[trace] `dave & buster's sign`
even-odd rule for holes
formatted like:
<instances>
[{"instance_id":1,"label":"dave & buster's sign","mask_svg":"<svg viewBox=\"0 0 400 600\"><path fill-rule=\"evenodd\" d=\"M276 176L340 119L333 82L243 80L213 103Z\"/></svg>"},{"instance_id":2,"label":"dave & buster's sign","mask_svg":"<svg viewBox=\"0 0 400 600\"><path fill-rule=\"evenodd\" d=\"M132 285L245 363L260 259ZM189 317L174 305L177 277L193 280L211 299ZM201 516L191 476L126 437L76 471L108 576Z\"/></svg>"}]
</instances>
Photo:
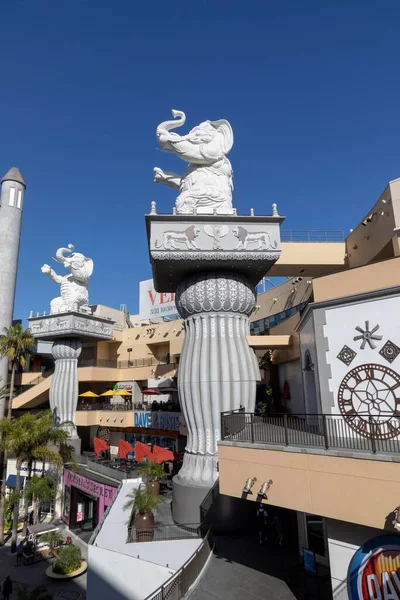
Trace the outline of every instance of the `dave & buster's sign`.
<instances>
[{"instance_id":1,"label":"dave & buster's sign","mask_svg":"<svg viewBox=\"0 0 400 600\"><path fill-rule=\"evenodd\" d=\"M348 573L348 590L350 600L400 600L400 536L394 535L384 535L373 538L357 550L350 563Z\"/></svg>"},{"instance_id":2,"label":"dave & buster's sign","mask_svg":"<svg viewBox=\"0 0 400 600\"><path fill-rule=\"evenodd\" d=\"M179 431L180 427L180 413L166 412L157 412L135 411L134 416L134 427L143 428L159 429L173 431Z\"/></svg>"}]
</instances>

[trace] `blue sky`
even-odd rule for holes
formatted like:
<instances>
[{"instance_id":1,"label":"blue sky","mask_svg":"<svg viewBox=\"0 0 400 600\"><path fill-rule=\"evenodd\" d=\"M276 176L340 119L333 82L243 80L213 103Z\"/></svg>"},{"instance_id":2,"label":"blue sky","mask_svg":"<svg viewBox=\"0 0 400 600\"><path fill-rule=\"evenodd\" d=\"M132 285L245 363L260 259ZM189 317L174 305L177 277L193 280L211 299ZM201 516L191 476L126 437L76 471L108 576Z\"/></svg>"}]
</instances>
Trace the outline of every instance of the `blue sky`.
<instances>
[{"instance_id":1,"label":"blue sky","mask_svg":"<svg viewBox=\"0 0 400 600\"><path fill-rule=\"evenodd\" d=\"M400 176L400 48L398 36L400 5L398 0L117 0L2 0L0 7L1 116L0 139L0 169L5 172L13 165L20 167L28 184L26 196L15 311L15 317L25 318L31 310L43 312L58 288L40 273L41 264L50 262L57 248L68 243L95 259L95 270L91 280L91 301L116 307L125 302L133 314L137 309L139 280L151 277L143 216L154 199L160 212L171 211L175 195L173 191L153 184L153 166L182 171L185 164L156 150L155 128L174 108L186 111L188 128L205 119L229 118L235 131L235 144L230 156L235 175L234 205L242 212L269 213L273 201L287 218L284 229L348 229L358 223L389 180Z\"/></svg>"}]
</instances>

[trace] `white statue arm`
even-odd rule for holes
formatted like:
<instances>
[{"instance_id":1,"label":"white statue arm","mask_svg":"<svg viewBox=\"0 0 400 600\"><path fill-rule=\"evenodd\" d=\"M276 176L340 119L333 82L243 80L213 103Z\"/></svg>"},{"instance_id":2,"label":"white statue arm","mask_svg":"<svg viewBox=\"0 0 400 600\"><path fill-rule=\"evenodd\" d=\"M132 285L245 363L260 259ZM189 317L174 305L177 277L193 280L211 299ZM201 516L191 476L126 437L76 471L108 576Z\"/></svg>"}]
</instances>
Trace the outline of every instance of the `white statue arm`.
<instances>
[{"instance_id":1,"label":"white statue arm","mask_svg":"<svg viewBox=\"0 0 400 600\"><path fill-rule=\"evenodd\" d=\"M181 185L182 177L175 173L174 172L164 171L160 168L156 167L154 169L154 179L155 183L162 183L174 189L179 190Z\"/></svg>"},{"instance_id":2,"label":"white statue arm","mask_svg":"<svg viewBox=\"0 0 400 600\"><path fill-rule=\"evenodd\" d=\"M58 284L61 284L63 280L62 276L56 274L55 271L48 265L46 264L41 267L41 272L50 277L51 280Z\"/></svg>"}]
</instances>

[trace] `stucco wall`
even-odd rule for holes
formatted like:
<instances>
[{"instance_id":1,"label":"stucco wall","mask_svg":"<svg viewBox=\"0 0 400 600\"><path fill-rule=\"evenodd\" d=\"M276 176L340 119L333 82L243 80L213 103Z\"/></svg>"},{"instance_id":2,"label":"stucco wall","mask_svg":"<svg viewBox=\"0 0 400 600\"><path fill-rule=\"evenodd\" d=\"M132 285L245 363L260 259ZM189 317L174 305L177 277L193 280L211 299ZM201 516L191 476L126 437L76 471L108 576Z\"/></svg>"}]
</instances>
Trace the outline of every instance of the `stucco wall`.
<instances>
[{"instance_id":1,"label":"stucco wall","mask_svg":"<svg viewBox=\"0 0 400 600\"><path fill-rule=\"evenodd\" d=\"M383 533L381 530L362 526L337 520L327 519L326 525L328 540L332 587L334 600L348 600L347 583L347 575L350 562L354 554L360 546L370 539Z\"/></svg>"},{"instance_id":2,"label":"stucco wall","mask_svg":"<svg viewBox=\"0 0 400 600\"><path fill-rule=\"evenodd\" d=\"M302 414L305 412L304 401L301 364L299 360L280 364L278 367L279 371L279 378L281 394L286 380L290 390L290 400L283 400L288 412L295 414Z\"/></svg>"},{"instance_id":3,"label":"stucco wall","mask_svg":"<svg viewBox=\"0 0 400 600\"><path fill-rule=\"evenodd\" d=\"M92 545L88 545L88 552L87 600L143 600L172 576L174 571L168 568L129 556Z\"/></svg>"},{"instance_id":4,"label":"stucco wall","mask_svg":"<svg viewBox=\"0 0 400 600\"><path fill-rule=\"evenodd\" d=\"M321 412L321 405L320 392L318 378L317 352L315 336L314 323L313 315L311 313L306 320L301 325L299 329L301 363L305 410L306 413L312 414ZM308 353L313 369L305 371Z\"/></svg>"}]
</instances>

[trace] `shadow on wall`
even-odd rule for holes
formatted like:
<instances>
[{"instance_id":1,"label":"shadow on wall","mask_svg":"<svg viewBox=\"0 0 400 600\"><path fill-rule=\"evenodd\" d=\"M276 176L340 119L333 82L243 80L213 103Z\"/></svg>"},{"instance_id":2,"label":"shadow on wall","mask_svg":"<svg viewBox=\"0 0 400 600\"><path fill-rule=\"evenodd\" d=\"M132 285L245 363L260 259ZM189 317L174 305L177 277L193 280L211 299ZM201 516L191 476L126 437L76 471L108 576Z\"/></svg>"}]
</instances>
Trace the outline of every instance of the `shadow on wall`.
<instances>
[{"instance_id":1,"label":"shadow on wall","mask_svg":"<svg viewBox=\"0 0 400 600\"><path fill-rule=\"evenodd\" d=\"M120 590L116 589L115 585L110 581L105 578L104 573L99 572L98 570L91 567L89 562L87 574L87 591L86 596L88 600L136 600L136 596L132 595L127 595Z\"/></svg>"}]
</instances>

